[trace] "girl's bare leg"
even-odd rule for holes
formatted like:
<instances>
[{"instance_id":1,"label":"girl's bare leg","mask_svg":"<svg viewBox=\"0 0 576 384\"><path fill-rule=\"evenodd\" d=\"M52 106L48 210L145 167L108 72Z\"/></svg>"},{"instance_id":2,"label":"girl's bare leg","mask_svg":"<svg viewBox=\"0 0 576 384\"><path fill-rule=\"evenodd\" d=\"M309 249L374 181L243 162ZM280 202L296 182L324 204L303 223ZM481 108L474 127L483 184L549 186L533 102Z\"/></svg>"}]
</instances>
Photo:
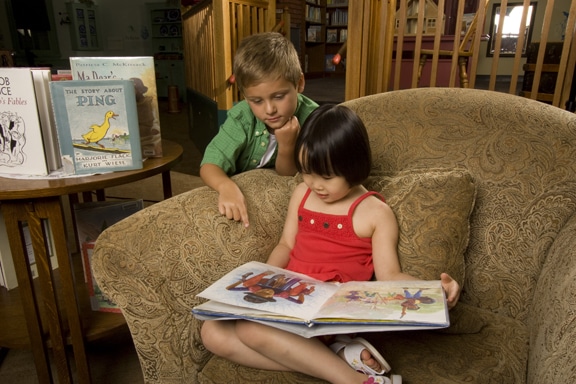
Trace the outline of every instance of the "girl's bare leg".
<instances>
[{"instance_id":1,"label":"girl's bare leg","mask_svg":"<svg viewBox=\"0 0 576 384\"><path fill-rule=\"evenodd\" d=\"M217 355L239 364L250 367L269 370L288 371L289 368L272 360L249 347L242 342L238 337L236 333L236 327L237 321L223 321L213 320L211 321L205 321L202 327L201 332L202 340L204 345L208 350Z\"/></svg>"},{"instance_id":2,"label":"girl's bare leg","mask_svg":"<svg viewBox=\"0 0 576 384\"><path fill-rule=\"evenodd\" d=\"M320 378L335 384L341 384L362 383L367 380L367 376L354 370L341 358L329 349L326 345L316 338L307 338L254 322L246 321L238 321L236 325L237 336L248 347L292 371L296 371Z\"/></svg>"},{"instance_id":3,"label":"girl's bare leg","mask_svg":"<svg viewBox=\"0 0 576 384\"><path fill-rule=\"evenodd\" d=\"M268 326L248 321L214 321L205 321L202 328L202 337L205 347L215 354L242 365L259 369L283 371L296 371L320 378L335 384L349 384L356 383L360 384L367 380L367 376L354 370L340 357L332 352L326 345L316 338L306 338ZM370 361L371 357L368 350L364 350L361 355Z\"/></svg>"}]
</instances>

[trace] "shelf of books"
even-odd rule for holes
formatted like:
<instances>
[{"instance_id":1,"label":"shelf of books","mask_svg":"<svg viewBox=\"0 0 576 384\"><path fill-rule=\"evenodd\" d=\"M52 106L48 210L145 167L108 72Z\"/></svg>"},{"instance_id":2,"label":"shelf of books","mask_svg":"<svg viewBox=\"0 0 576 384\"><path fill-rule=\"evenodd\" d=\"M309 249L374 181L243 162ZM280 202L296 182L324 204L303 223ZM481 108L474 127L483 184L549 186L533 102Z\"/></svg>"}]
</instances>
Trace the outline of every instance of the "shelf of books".
<instances>
[{"instance_id":1,"label":"shelf of books","mask_svg":"<svg viewBox=\"0 0 576 384\"><path fill-rule=\"evenodd\" d=\"M304 71L308 76L322 75L324 68L324 61L326 21L326 11L325 0L307 0L304 7L305 23L305 42Z\"/></svg>"},{"instance_id":2,"label":"shelf of books","mask_svg":"<svg viewBox=\"0 0 576 384\"><path fill-rule=\"evenodd\" d=\"M307 0L305 5L306 27L305 35L306 39L306 44L304 70L307 75L312 77L336 74L343 74L345 71L345 59L338 64L334 64L332 60L334 56L341 48L347 39L348 0Z\"/></svg>"},{"instance_id":3,"label":"shelf of books","mask_svg":"<svg viewBox=\"0 0 576 384\"><path fill-rule=\"evenodd\" d=\"M161 138L154 58L150 56L136 57L70 57L71 70L54 73L48 68L0 67L0 177L7 179L51 179L88 176L93 174L142 169L144 158L159 158L163 155ZM10 291L18 286L3 218L0 213L0 286ZM30 245L26 244L32 275L36 277L34 270L34 252ZM59 267L55 255L50 254L53 268ZM49 240L52 233L47 221L45 231ZM114 76L115 80L103 79L107 76ZM27 229L25 225L22 230L26 236Z\"/></svg>"},{"instance_id":4,"label":"shelf of books","mask_svg":"<svg viewBox=\"0 0 576 384\"><path fill-rule=\"evenodd\" d=\"M326 47L325 60L326 64L325 71L331 74L342 75L345 73L346 63L346 59L344 56L338 64L334 64L332 60L347 40L348 35L348 31L347 27L348 23L348 0L327 0L327 12L326 19L327 23L326 30Z\"/></svg>"}]
</instances>

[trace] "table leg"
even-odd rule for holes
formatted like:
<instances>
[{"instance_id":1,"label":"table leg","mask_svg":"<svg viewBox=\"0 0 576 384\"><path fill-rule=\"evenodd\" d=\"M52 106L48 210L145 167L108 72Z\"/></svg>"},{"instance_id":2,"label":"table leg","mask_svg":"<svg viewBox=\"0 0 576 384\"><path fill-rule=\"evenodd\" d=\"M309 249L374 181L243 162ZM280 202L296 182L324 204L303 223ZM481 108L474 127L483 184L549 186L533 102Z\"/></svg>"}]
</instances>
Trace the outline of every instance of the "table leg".
<instances>
[{"instance_id":1,"label":"table leg","mask_svg":"<svg viewBox=\"0 0 576 384\"><path fill-rule=\"evenodd\" d=\"M165 200L171 197L172 197L172 193L171 180L170 171L167 171L162 173L162 179L164 198Z\"/></svg>"},{"instance_id":2,"label":"table leg","mask_svg":"<svg viewBox=\"0 0 576 384\"><path fill-rule=\"evenodd\" d=\"M26 316L30 341L40 383L53 383L48 356L48 346L52 349L54 362L60 383L71 383L72 378L70 364L67 357L66 348L68 337L73 348L78 380L83 383L91 382L78 303L75 291L73 271L66 241L66 233L60 197L51 197L26 201L22 200L4 201L1 206L5 220L21 296L24 312ZM38 272L39 289L35 290L25 247L22 228L25 222L29 226ZM43 221L48 221L53 235L55 252L58 260L61 292L56 289L49 253L47 249L47 235ZM63 303L63 308L59 307L59 302Z\"/></svg>"}]
</instances>

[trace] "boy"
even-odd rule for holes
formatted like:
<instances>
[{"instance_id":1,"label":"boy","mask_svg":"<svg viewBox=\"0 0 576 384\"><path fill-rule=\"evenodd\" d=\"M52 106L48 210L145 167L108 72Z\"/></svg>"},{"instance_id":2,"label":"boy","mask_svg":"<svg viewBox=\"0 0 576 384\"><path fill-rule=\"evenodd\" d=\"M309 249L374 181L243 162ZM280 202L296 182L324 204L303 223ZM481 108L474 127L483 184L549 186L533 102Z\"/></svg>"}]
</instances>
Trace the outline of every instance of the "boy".
<instances>
[{"instance_id":1,"label":"boy","mask_svg":"<svg viewBox=\"0 0 576 384\"><path fill-rule=\"evenodd\" d=\"M200 176L205 183L219 193L218 207L221 214L236 221L240 221L247 227L249 223L244 195L230 176L257 168L274 168L281 175L290 176L296 173L293 152L295 142L301 125L311 112L317 108L318 104L301 94L305 83L297 52L291 42L279 33L270 32L251 35L242 40L235 56L233 70L236 82L245 99L228 111L227 118L205 150L200 170Z\"/></svg>"}]
</instances>

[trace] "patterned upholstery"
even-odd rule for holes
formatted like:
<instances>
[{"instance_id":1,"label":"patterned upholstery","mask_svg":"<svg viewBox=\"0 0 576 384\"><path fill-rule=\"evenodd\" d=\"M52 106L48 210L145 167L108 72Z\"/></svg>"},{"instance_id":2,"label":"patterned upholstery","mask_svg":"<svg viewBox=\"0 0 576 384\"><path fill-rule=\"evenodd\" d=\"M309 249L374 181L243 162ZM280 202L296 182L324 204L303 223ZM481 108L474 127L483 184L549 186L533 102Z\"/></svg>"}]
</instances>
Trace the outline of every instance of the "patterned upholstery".
<instances>
[{"instance_id":1,"label":"patterned upholstery","mask_svg":"<svg viewBox=\"0 0 576 384\"><path fill-rule=\"evenodd\" d=\"M367 335L407 383L576 383L576 313L576 116L560 109L509 94L458 88L418 88L363 97L345 103L359 113L369 130L375 164L374 177L383 178L410 173L429 174L442 169L466 170L475 185L475 205L470 215L469 240L465 255L464 289L459 305L451 311L452 327L443 331L393 332ZM216 209L217 194L204 186L149 207L106 230L98 240L94 255L94 272L101 289L122 307L137 349L147 383L317 383L322 382L301 374L264 371L239 366L214 356L203 348L199 335L199 323L189 312L199 301L194 295L227 271L248 260L264 260L280 236L289 196L299 179L258 170L235 177L247 197L251 226L247 229L220 216ZM454 243L466 244L460 233Z\"/></svg>"}]
</instances>

